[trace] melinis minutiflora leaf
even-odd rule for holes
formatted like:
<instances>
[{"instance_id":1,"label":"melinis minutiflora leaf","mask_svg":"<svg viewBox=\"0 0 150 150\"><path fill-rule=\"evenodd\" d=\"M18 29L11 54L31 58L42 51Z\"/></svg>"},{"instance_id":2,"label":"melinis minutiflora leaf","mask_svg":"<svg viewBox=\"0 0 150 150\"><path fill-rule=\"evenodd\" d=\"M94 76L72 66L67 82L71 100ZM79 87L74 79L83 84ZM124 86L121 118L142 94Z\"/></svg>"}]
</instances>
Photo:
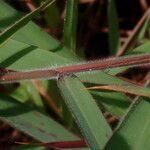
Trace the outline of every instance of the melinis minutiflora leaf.
<instances>
[{"instance_id":1,"label":"melinis minutiflora leaf","mask_svg":"<svg viewBox=\"0 0 150 150\"><path fill-rule=\"evenodd\" d=\"M7 40L11 38L18 30L24 26L35 16L40 12L45 9L55 1L56 0L47 0L47 1L42 4L42 5L32 12L31 12L25 16L23 17L11 26L9 27L4 31L0 34L0 45L4 44Z\"/></svg>"},{"instance_id":2,"label":"melinis minutiflora leaf","mask_svg":"<svg viewBox=\"0 0 150 150\"><path fill-rule=\"evenodd\" d=\"M75 52L76 48L76 36L77 24L78 8L78 0L67 0L66 3L66 14L64 26L64 45L70 50L74 52Z\"/></svg>"},{"instance_id":3,"label":"melinis minutiflora leaf","mask_svg":"<svg viewBox=\"0 0 150 150\"><path fill-rule=\"evenodd\" d=\"M109 35L109 45L111 53L111 54L115 55L117 53L121 46L120 38L119 29L118 17L117 14L115 2L114 0L108 0L108 19L109 33L108 31Z\"/></svg>"},{"instance_id":4,"label":"melinis minutiflora leaf","mask_svg":"<svg viewBox=\"0 0 150 150\"><path fill-rule=\"evenodd\" d=\"M91 148L91 149L98 150L102 150L106 143L109 139L112 134L111 128L110 127L106 121L102 113L99 109L95 101L88 91L86 90L79 90L85 88L84 86L78 78L74 76L65 76L67 77L63 77L59 78L58 82L58 86L66 103L68 107L72 113L77 123L81 130L83 135L86 139ZM94 118L93 116L94 114Z\"/></svg>"},{"instance_id":5,"label":"melinis minutiflora leaf","mask_svg":"<svg viewBox=\"0 0 150 150\"><path fill-rule=\"evenodd\" d=\"M129 67L147 65L149 66L150 62L150 54L145 54L147 55L136 55L121 57L114 57L106 59L99 60L90 62L85 62L81 64L76 64L68 66L61 66L56 68L46 69L37 70L21 72L13 72L5 73L1 72L0 79L0 83L14 82L24 80L30 79L49 78L56 78L63 75L71 74L75 74L88 71L98 70L102 70L110 68L122 67L127 66Z\"/></svg>"},{"instance_id":6,"label":"melinis minutiflora leaf","mask_svg":"<svg viewBox=\"0 0 150 150\"><path fill-rule=\"evenodd\" d=\"M150 113L150 98L145 97L141 97L135 100L134 100L127 114L122 119L122 121L117 128L113 135L110 139L108 143L106 145L104 149L105 150L119 149L124 150L130 149L131 150L140 150L144 149L145 150L149 150L150 148L149 140L150 136L150 117L149 119ZM148 82L146 83L149 83L149 79Z\"/></svg>"}]
</instances>

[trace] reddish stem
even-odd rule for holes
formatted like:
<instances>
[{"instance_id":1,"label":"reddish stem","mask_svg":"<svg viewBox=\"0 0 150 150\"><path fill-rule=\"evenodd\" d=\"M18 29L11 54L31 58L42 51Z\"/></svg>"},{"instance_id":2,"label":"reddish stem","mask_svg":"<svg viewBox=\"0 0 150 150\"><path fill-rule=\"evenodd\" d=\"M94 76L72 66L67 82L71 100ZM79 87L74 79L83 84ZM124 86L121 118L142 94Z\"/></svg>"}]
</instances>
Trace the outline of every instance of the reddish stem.
<instances>
[{"instance_id":1,"label":"reddish stem","mask_svg":"<svg viewBox=\"0 0 150 150\"><path fill-rule=\"evenodd\" d=\"M53 148L80 148L87 147L87 145L84 139L83 140L73 141L64 141L56 142L42 143L29 143L19 142L15 142L15 143L24 145L39 146L45 146Z\"/></svg>"},{"instance_id":2,"label":"reddish stem","mask_svg":"<svg viewBox=\"0 0 150 150\"><path fill-rule=\"evenodd\" d=\"M32 11L34 11L37 7L34 1L33 3L33 0L25 0L25 2L28 8Z\"/></svg>"},{"instance_id":3,"label":"reddish stem","mask_svg":"<svg viewBox=\"0 0 150 150\"><path fill-rule=\"evenodd\" d=\"M150 54L145 54L147 55L128 56L124 57L116 57L105 59L100 60L86 63L75 65L70 66L60 67L53 69L41 70L22 72L17 72L3 73L0 77L0 82L3 83L12 82L29 79L47 78L60 76L63 75L75 73L83 72L87 71L100 70L111 68L121 67L126 66L138 66L148 64L150 64Z\"/></svg>"}]
</instances>

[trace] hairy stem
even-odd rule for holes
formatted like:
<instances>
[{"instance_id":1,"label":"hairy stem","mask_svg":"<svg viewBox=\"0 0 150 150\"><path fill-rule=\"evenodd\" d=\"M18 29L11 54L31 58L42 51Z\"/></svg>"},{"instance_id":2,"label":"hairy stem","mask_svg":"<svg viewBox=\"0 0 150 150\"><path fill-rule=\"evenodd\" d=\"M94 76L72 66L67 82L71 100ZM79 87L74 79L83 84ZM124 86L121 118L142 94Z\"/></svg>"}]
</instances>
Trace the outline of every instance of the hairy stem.
<instances>
[{"instance_id":1,"label":"hairy stem","mask_svg":"<svg viewBox=\"0 0 150 150\"><path fill-rule=\"evenodd\" d=\"M102 70L112 68L127 66L139 66L143 65L150 64L150 54L147 54L145 55L128 56L124 57L116 57L105 59L89 62L84 63L75 65L68 66L55 68L54 69L50 69L42 70L44 69L39 70L22 72L9 72L7 73L1 72L0 79L0 83L14 82L22 80L31 79L47 78L58 77L62 75L79 73L81 72L97 70Z\"/></svg>"}]
</instances>

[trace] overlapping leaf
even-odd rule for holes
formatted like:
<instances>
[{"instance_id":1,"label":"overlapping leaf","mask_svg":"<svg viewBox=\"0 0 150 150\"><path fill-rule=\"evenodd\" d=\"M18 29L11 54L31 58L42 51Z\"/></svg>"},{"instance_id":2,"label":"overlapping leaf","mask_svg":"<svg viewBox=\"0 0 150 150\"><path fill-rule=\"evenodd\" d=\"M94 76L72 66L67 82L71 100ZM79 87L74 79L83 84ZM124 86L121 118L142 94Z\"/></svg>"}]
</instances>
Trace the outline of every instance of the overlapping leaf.
<instances>
[{"instance_id":1,"label":"overlapping leaf","mask_svg":"<svg viewBox=\"0 0 150 150\"><path fill-rule=\"evenodd\" d=\"M112 133L110 128L99 109L91 95L88 92L88 91L83 90L84 87L82 83L75 77L66 77L64 78L60 78L58 82L58 85L64 97L67 104L74 116L83 134L87 140L92 149L99 150L103 149L104 146L110 137ZM94 113L94 118L93 116Z\"/></svg>"},{"instance_id":2,"label":"overlapping leaf","mask_svg":"<svg viewBox=\"0 0 150 150\"><path fill-rule=\"evenodd\" d=\"M47 7L53 3L55 1L48 0L45 2L38 8L24 17L23 17L18 21L11 26L5 31L3 31L0 35L0 45L1 45L6 42L9 38L13 36L13 34L17 32L17 31L28 23L32 18L33 17L39 13L39 12Z\"/></svg>"},{"instance_id":3,"label":"overlapping leaf","mask_svg":"<svg viewBox=\"0 0 150 150\"><path fill-rule=\"evenodd\" d=\"M150 98L143 98L145 97L141 98L134 103L133 103L132 107L128 113L125 117L123 121L116 132L114 134L110 140L107 144L105 150L110 150L114 149L119 150L119 149L126 150L140 150L144 148L145 150L149 150L150 148L149 140L150 134L149 129L150 131L150 121L149 117L150 113Z\"/></svg>"},{"instance_id":4,"label":"overlapping leaf","mask_svg":"<svg viewBox=\"0 0 150 150\"><path fill-rule=\"evenodd\" d=\"M28 105L19 103L14 99L10 97L0 94L0 119L5 121L10 124L13 124L13 126L33 137L38 140L43 142L58 141L66 139L67 140L74 140L78 139L68 131L64 129L61 125L54 121L49 117L48 117L37 111L33 108Z\"/></svg>"},{"instance_id":5,"label":"overlapping leaf","mask_svg":"<svg viewBox=\"0 0 150 150\"><path fill-rule=\"evenodd\" d=\"M46 68L55 67L66 64L72 62L67 58L71 57L72 60L78 60L64 47L62 48L58 42L54 39L45 33L33 23L31 22L14 34L14 40L9 40L7 44L0 48L0 66L3 68L7 68L16 70L20 71L25 70ZM86 91L78 90L84 87L78 79L70 77L67 77L59 81L59 85L68 105L72 111L75 117L79 124L84 135L87 139L90 145L94 148L102 149L107 141L111 134L111 131L105 120L100 112L97 107L90 94ZM2 114L1 119L13 125L28 134L32 136L36 139L42 141L46 141L50 142L50 138L55 141L56 140L63 140L71 137L72 140L76 139L71 133L67 132L55 122L55 123L49 118L36 111L24 108L23 113L19 110L13 113L19 113L14 115L9 116L11 111L10 108L15 107L19 108L23 105L15 102L15 100L1 95L1 102ZM111 106L115 103L110 103L111 99L111 96L104 92L96 92L92 95L97 95L102 98L101 103L107 108L113 112L120 116L124 113L123 109L119 110L122 106L125 106L125 110L129 105L129 101L123 101L127 99L125 95L113 92L113 96L117 102L118 107ZM90 73L79 74L80 79L87 82L94 83L108 84L112 83L116 83L120 85L125 82L116 78L117 77L110 76L103 72L98 72L94 75ZM6 12L3 18L0 14L0 19L4 19L13 17L17 20L20 16L16 11L7 5L2 1L0 1L0 12ZM149 55L149 50L150 44L148 43L140 47L135 52L139 53L147 52ZM75 31L75 25L71 17L70 22L69 34ZM27 128L31 119L31 125L34 118L39 124L32 127L31 130ZM40 120L38 120L38 114L44 123L44 133L41 133L42 130L40 124ZM6 21L8 26L14 21L8 19L4 21ZM51 128L45 124L48 119L53 128ZM52 135L47 135L51 132L60 137L58 139ZM57 54L44 50L45 49L58 52ZM8 114L6 114L3 109L8 107ZM4 24L0 24L0 28L4 30ZM95 115L97 115L96 119L92 118L93 116L93 111ZM12 10L12 13L7 12L8 8ZM76 17L76 15L72 10L72 16ZM141 114L145 114L148 113L147 108L145 112ZM74 41L75 36L74 34L72 42L76 42ZM144 104L141 110L143 110L146 105ZM74 46L70 46L69 48L73 49ZM141 122L145 122L148 118L144 118L146 119ZM149 123L146 123L146 129ZM69 45L70 40L67 38ZM114 70L114 71L116 75L117 70ZM4 99L8 99L5 103ZM118 103L118 99L122 99ZM85 109L89 108L89 112ZM135 113L133 117L137 117ZM24 121L24 125L20 124ZM130 143L130 139L126 140ZM72 6L72 9L77 9ZM98 119L101 124L98 124ZM41 130L38 130L39 125ZM36 137L42 134L39 138ZM109 102L105 101L109 99ZM138 114L142 112L140 111Z\"/></svg>"}]
</instances>

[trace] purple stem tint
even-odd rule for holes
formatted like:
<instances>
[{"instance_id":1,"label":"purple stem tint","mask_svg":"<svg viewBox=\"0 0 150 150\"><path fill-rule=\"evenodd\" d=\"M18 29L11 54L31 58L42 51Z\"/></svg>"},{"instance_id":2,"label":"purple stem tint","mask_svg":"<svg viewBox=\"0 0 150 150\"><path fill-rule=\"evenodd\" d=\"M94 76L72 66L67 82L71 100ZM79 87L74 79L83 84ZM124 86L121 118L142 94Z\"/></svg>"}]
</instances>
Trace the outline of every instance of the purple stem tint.
<instances>
[{"instance_id":1,"label":"purple stem tint","mask_svg":"<svg viewBox=\"0 0 150 150\"><path fill-rule=\"evenodd\" d=\"M120 67L127 66L139 66L143 65L150 64L150 54L146 54L144 55L139 55L120 57L116 57L105 59L89 62L81 64L74 65L62 67L60 67L53 69L41 70L22 72L1 72L0 79L0 83L14 82L29 79L34 79L45 78L58 77L62 75L77 73L88 71L99 70L104 70L104 69Z\"/></svg>"},{"instance_id":2,"label":"purple stem tint","mask_svg":"<svg viewBox=\"0 0 150 150\"><path fill-rule=\"evenodd\" d=\"M16 142L15 143L23 145L38 146L44 146L52 148L81 148L88 147L88 146L85 140L83 139L76 141L61 141L55 142L41 143L30 143Z\"/></svg>"}]
</instances>

